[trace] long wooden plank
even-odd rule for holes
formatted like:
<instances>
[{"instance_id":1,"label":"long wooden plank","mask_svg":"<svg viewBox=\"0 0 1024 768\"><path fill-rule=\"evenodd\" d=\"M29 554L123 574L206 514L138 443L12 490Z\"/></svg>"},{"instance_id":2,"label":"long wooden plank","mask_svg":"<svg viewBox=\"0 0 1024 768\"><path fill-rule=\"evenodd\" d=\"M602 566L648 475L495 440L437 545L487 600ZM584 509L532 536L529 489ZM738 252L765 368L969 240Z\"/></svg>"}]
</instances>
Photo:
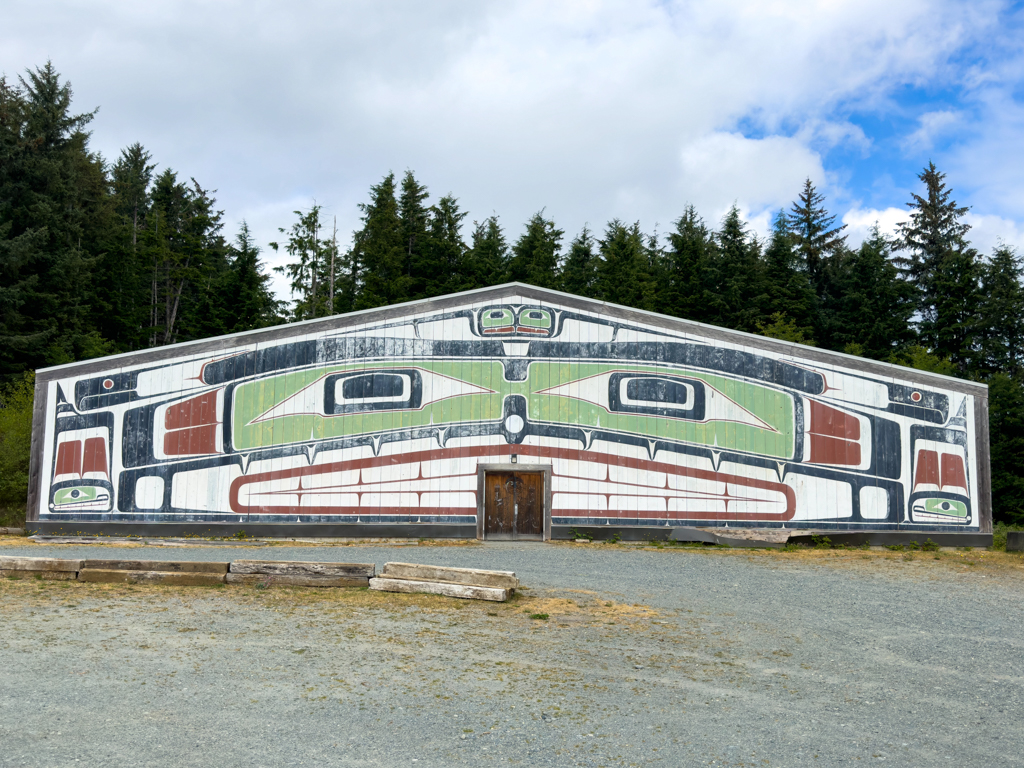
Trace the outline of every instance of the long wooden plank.
<instances>
[{"instance_id":1,"label":"long wooden plank","mask_svg":"<svg viewBox=\"0 0 1024 768\"><path fill-rule=\"evenodd\" d=\"M81 569L83 561L79 560L35 557L0 556L0 570L43 571L54 571L75 572Z\"/></svg>"},{"instance_id":2,"label":"long wooden plank","mask_svg":"<svg viewBox=\"0 0 1024 768\"><path fill-rule=\"evenodd\" d=\"M377 577L369 580L369 590L409 593L425 593L463 599L475 599L502 602L506 601L513 595L513 590L508 589L441 582L433 582Z\"/></svg>"},{"instance_id":3,"label":"long wooden plank","mask_svg":"<svg viewBox=\"0 0 1024 768\"><path fill-rule=\"evenodd\" d=\"M227 573L226 578L226 584L257 584L261 583L273 586L343 587L368 587L369 578L365 577L304 576L296 575L243 574L236 573Z\"/></svg>"},{"instance_id":4,"label":"long wooden plank","mask_svg":"<svg viewBox=\"0 0 1024 768\"><path fill-rule=\"evenodd\" d=\"M120 560L84 560L80 569L101 570L136 571L177 573L207 573L224 574L228 572L229 562L183 561Z\"/></svg>"},{"instance_id":5,"label":"long wooden plank","mask_svg":"<svg viewBox=\"0 0 1024 768\"><path fill-rule=\"evenodd\" d=\"M77 571L31 570L12 570L0 569L0 578L26 579L29 578L40 578L44 580L59 580L66 581L75 580L77 576Z\"/></svg>"},{"instance_id":6,"label":"long wooden plank","mask_svg":"<svg viewBox=\"0 0 1024 768\"><path fill-rule=\"evenodd\" d=\"M139 583L160 584L182 586L205 586L225 583L226 574L220 573L187 572L181 573L126 570L85 569L78 573L78 581L98 583Z\"/></svg>"},{"instance_id":7,"label":"long wooden plank","mask_svg":"<svg viewBox=\"0 0 1024 768\"><path fill-rule=\"evenodd\" d=\"M432 582L441 582L475 586L514 589L519 587L519 581L514 572L496 571L391 562L384 565L381 572L381 577Z\"/></svg>"},{"instance_id":8,"label":"long wooden plank","mask_svg":"<svg viewBox=\"0 0 1024 768\"><path fill-rule=\"evenodd\" d=\"M375 576L375 563L343 563L283 561L237 560L230 563L230 573L241 574L289 575L302 576L327 576L353 578L369 578Z\"/></svg>"}]
</instances>

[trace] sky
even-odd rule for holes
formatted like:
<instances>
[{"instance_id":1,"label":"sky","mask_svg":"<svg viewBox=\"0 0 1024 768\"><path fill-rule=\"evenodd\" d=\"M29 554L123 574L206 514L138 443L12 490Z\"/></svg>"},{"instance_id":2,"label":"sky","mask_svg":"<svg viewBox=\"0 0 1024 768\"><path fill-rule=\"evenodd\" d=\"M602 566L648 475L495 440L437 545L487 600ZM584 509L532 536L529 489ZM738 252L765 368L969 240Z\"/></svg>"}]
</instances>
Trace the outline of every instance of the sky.
<instances>
[{"instance_id":1,"label":"sky","mask_svg":"<svg viewBox=\"0 0 1024 768\"><path fill-rule=\"evenodd\" d=\"M788 0L491 2L483 0L329 2L58 0L4 0L0 36L0 71L11 79L50 60L73 87L77 112L96 109L90 145L112 162L124 147L139 141L159 164L214 190L230 237L246 219L271 265L285 261L265 246L315 202L334 218L344 245L359 226L359 204L388 172L412 170L434 199L452 192L471 222L497 214L511 241L541 208L571 238L585 225L599 234L612 218L639 223L646 232L667 232L689 203L714 227L735 203L757 233L766 233L775 212L790 206L810 177L856 245L876 222L887 232L906 217L906 204L922 186L916 175L934 161L961 205L969 205L972 243L986 254L1000 242L1024 249L1024 1ZM274 287L285 297L284 279L277 276Z\"/></svg>"}]
</instances>

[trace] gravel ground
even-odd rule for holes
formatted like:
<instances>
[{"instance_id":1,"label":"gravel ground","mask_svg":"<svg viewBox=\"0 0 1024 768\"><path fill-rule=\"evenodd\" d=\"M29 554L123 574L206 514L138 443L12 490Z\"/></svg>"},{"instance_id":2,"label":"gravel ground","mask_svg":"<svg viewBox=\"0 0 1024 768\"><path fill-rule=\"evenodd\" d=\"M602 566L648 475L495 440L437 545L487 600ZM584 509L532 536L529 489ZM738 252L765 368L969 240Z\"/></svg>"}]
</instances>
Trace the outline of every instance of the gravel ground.
<instances>
[{"instance_id":1,"label":"gravel ground","mask_svg":"<svg viewBox=\"0 0 1024 768\"><path fill-rule=\"evenodd\" d=\"M575 766L662 765L830 766L888 762L908 766L1017 766L1024 751L1024 599L1024 557L976 553L916 553L911 560L890 552L793 553L521 543L462 546L218 547L13 546L7 539L0 554L69 557L223 560L244 558L360 562L406 561L516 571L528 593L505 605L348 590L154 587L4 580L0 585L0 766L429 766L505 764Z\"/></svg>"}]
</instances>

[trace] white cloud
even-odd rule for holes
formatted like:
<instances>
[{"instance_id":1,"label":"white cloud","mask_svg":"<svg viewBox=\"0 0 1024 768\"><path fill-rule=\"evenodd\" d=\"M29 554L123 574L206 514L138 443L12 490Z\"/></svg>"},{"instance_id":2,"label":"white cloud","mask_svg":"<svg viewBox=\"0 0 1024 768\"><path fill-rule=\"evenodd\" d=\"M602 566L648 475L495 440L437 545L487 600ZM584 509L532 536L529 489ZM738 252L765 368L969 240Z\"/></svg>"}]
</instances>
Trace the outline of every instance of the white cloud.
<instances>
[{"instance_id":1,"label":"white cloud","mask_svg":"<svg viewBox=\"0 0 1024 768\"><path fill-rule=\"evenodd\" d=\"M897 224L908 220L909 216L907 208L890 207L885 209L871 209L855 208L845 213L842 217L842 223L846 225L847 244L855 249L862 242L870 237L872 228L877 224L882 234L891 237L895 235Z\"/></svg>"},{"instance_id":2,"label":"white cloud","mask_svg":"<svg viewBox=\"0 0 1024 768\"><path fill-rule=\"evenodd\" d=\"M924 113L918 119L919 127L905 139L904 146L913 150L927 150L932 148L937 137L962 122L964 116L961 112L954 110L937 110Z\"/></svg>"},{"instance_id":3,"label":"white cloud","mask_svg":"<svg viewBox=\"0 0 1024 768\"><path fill-rule=\"evenodd\" d=\"M92 141L109 156L138 140L160 161L216 189L233 227L244 216L263 245L315 198L339 218L339 229L347 234L358 225L357 205L388 170L413 169L435 194L456 193L473 220L497 212L513 238L528 216L543 206L570 235L587 222L597 231L613 216L663 230L692 202L712 223L735 200L760 229L776 209L790 204L808 175L834 200L850 198L825 171L821 153L839 146L867 153L872 141L844 116L851 104L864 108L886 104L895 86L934 78L951 54L992 26L998 6L987 2L856 0L798 2L613 0L395 3L261 2L36 2L9 0L0 32L0 69L12 74L51 58L76 89L76 104L84 110L102 104ZM1010 197L1022 188L1004 165L1002 184Z\"/></svg>"}]
</instances>

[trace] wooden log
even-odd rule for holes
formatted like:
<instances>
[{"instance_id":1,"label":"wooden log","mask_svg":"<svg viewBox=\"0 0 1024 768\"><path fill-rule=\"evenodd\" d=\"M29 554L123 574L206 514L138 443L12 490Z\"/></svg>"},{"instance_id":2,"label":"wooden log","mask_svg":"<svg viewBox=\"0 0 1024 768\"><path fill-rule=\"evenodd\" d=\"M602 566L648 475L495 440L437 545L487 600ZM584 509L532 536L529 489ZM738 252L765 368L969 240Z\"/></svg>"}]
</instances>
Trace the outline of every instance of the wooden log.
<instances>
[{"instance_id":1,"label":"wooden log","mask_svg":"<svg viewBox=\"0 0 1024 768\"><path fill-rule=\"evenodd\" d=\"M33 570L14 570L0 569L0 578L26 579L29 578L40 578L44 580L75 580L77 576L77 571Z\"/></svg>"},{"instance_id":2,"label":"wooden log","mask_svg":"<svg viewBox=\"0 0 1024 768\"><path fill-rule=\"evenodd\" d=\"M375 564L284 561L238 560L230 562L230 573L247 574L312 576L328 576L342 578L372 578L375 574Z\"/></svg>"},{"instance_id":3,"label":"wooden log","mask_svg":"<svg viewBox=\"0 0 1024 768\"><path fill-rule=\"evenodd\" d=\"M205 586L225 583L226 574L220 573L187 572L181 573L157 571L120 570L98 569L84 569L78 573L78 580L83 582L104 583L134 583L157 584L184 586Z\"/></svg>"},{"instance_id":4,"label":"wooden log","mask_svg":"<svg viewBox=\"0 0 1024 768\"><path fill-rule=\"evenodd\" d=\"M137 571L179 573L205 573L226 574L230 563L224 562L126 560L83 560L81 569L100 570Z\"/></svg>"},{"instance_id":5,"label":"wooden log","mask_svg":"<svg viewBox=\"0 0 1024 768\"><path fill-rule=\"evenodd\" d=\"M0 570L39 571L61 571L76 572L81 570L82 560L70 560L51 558L33 557L1 556L0 561Z\"/></svg>"},{"instance_id":6,"label":"wooden log","mask_svg":"<svg viewBox=\"0 0 1024 768\"><path fill-rule=\"evenodd\" d=\"M409 593L426 593L464 599L476 599L500 602L505 602L513 595L513 589L485 587L445 582L433 582L377 577L369 580L369 590Z\"/></svg>"},{"instance_id":7,"label":"wooden log","mask_svg":"<svg viewBox=\"0 0 1024 768\"><path fill-rule=\"evenodd\" d=\"M0 535L24 536L24 528L4 527L0 527Z\"/></svg>"},{"instance_id":8,"label":"wooden log","mask_svg":"<svg viewBox=\"0 0 1024 768\"><path fill-rule=\"evenodd\" d=\"M440 582L507 589L519 588L519 582L514 572L494 571L392 562L384 565L381 572L381 577L431 582Z\"/></svg>"},{"instance_id":9,"label":"wooden log","mask_svg":"<svg viewBox=\"0 0 1024 768\"><path fill-rule=\"evenodd\" d=\"M226 583L233 584L247 584L251 585L262 583L272 586L344 587L367 587L369 579L365 577L304 576L294 575L245 574L227 573L226 578Z\"/></svg>"}]
</instances>

